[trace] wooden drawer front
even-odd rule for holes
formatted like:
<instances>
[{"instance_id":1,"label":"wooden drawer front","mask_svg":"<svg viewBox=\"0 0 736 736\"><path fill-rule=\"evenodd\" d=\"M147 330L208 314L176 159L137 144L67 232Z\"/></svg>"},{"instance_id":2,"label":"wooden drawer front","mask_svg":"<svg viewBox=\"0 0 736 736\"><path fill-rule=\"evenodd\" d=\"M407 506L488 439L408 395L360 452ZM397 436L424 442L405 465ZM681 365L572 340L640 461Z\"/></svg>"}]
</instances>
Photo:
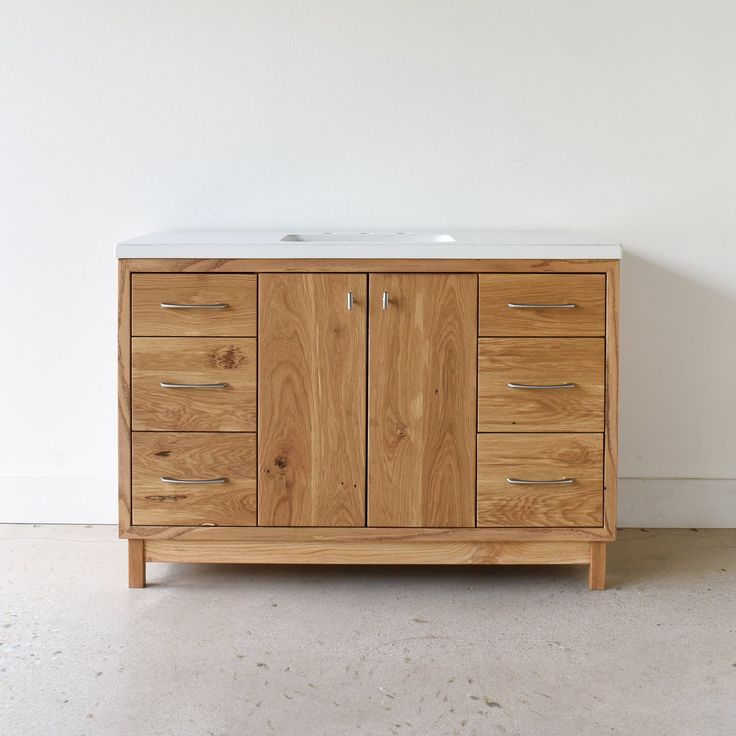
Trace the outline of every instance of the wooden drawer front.
<instances>
[{"instance_id":1,"label":"wooden drawer front","mask_svg":"<svg viewBox=\"0 0 736 736\"><path fill-rule=\"evenodd\" d=\"M256 340L244 338L139 338L132 339L132 430L226 431L256 431ZM161 386L161 382L173 384L228 384L223 388L169 388Z\"/></svg>"},{"instance_id":2,"label":"wooden drawer front","mask_svg":"<svg viewBox=\"0 0 736 736\"><path fill-rule=\"evenodd\" d=\"M479 276L479 335L484 336L603 336L605 332L605 274L488 274Z\"/></svg>"},{"instance_id":3,"label":"wooden drawer front","mask_svg":"<svg viewBox=\"0 0 736 736\"><path fill-rule=\"evenodd\" d=\"M185 433L137 432L133 434L132 459L133 523L144 525L203 525L254 526L256 521L256 438L254 434L230 433ZM226 480L220 483L173 483L161 481L162 477L178 480Z\"/></svg>"},{"instance_id":4,"label":"wooden drawer front","mask_svg":"<svg viewBox=\"0 0 736 736\"><path fill-rule=\"evenodd\" d=\"M603 434L489 434L478 436L478 470L477 477L478 527L593 527L602 525L603 489ZM506 479L533 481L573 479L570 484L512 484Z\"/></svg>"},{"instance_id":5,"label":"wooden drawer front","mask_svg":"<svg viewBox=\"0 0 736 736\"><path fill-rule=\"evenodd\" d=\"M256 336L257 276L250 274L246 275L236 274L222 275L200 274L132 274L132 336ZM161 307L163 303L171 307Z\"/></svg>"},{"instance_id":6,"label":"wooden drawer front","mask_svg":"<svg viewBox=\"0 0 736 736\"><path fill-rule=\"evenodd\" d=\"M559 431L602 432L604 420L604 385L605 357L604 338L485 338L479 340L478 357L478 430L482 432L508 432ZM573 388L512 388L507 384L519 384L535 386L555 386L568 383L576 384Z\"/></svg>"}]
</instances>

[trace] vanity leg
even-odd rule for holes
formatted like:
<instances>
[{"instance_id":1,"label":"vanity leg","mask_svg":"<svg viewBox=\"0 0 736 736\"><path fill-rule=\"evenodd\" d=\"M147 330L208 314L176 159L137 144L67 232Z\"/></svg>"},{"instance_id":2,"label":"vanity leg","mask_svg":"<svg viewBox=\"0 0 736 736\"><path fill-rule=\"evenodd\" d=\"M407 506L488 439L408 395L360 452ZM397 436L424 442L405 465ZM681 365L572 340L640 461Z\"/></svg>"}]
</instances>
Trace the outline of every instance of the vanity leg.
<instances>
[{"instance_id":1,"label":"vanity leg","mask_svg":"<svg viewBox=\"0 0 736 736\"><path fill-rule=\"evenodd\" d=\"M603 542L590 542L589 590L604 590L606 577L606 551L607 543Z\"/></svg>"},{"instance_id":2,"label":"vanity leg","mask_svg":"<svg viewBox=\"0 0 736 736\"><path fill-rule=\"evenodd\" d=\"M143 539L128 539L128 558L129 588L144 588L146 584L145 542Z\"/></svg>"}]
</instances>

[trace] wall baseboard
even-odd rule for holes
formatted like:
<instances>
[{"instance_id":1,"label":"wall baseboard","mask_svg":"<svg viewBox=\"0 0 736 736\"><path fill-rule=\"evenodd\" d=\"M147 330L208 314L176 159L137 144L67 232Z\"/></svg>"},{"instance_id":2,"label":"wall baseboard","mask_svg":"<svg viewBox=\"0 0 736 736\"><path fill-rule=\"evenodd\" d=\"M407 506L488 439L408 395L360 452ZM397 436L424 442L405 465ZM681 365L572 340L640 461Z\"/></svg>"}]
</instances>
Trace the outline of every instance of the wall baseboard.
<instances>
[{"instance_id":1,"label":"wall baseboard","mask_svg":"<svg viewBox=\"0 0 736 736\"><path fill-rule=\"evenodd\" d=\"M680 528L684 527L705 528L736 528L736 479L656 478L624 478L619 478L618 503L618 527Z\"/></svg>"},{"instance_id":2,"label":"wall baseboard","mask_svg":"<svg viewBox=\"0 0 736 736\"><path fill-rule=\"evenodd\" d=\"M80 477L60 476L0 476L0 523L117 524L117 480L115 476L84 476Z\"/></svg>"},{"instance_id":3,"label":"wall baseboard","mask_svg":"<svg viewBox=\"0 0 736 736\"><path fill-rule=\"evenodd\" d=\"M618 526L662 528L685 527L714 528L736 528L736 479L676 479L654 478L619 478ZM0 523L117 524L117 485L115 476L89 477L45 476L0 476Z\"/></svg>"}]
</instances>

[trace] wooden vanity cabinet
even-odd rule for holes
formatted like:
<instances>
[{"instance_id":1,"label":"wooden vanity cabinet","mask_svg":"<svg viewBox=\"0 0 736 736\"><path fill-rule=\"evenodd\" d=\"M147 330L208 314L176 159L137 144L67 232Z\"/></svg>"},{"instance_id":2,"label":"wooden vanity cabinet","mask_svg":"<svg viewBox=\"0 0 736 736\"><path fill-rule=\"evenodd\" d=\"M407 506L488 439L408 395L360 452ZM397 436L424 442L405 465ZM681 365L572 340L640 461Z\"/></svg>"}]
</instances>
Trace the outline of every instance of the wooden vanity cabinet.
<instances>
[{"instance_id":1,"label":"wooden vanity cabinet","mask_svg":"<svg viewBox=\"0 0 736 736\"><path fill-rule=\"evenodd\" d=\"M129 541L130 586L144 587L146 562L321 563L340 564L588 564L590 588L604 588L606 544L615 538L615 483L616 477L618 260L401 260L395 259L225 260L128 258L119 260L119 376L120 534Z\"/></svg>"}]
</instances>

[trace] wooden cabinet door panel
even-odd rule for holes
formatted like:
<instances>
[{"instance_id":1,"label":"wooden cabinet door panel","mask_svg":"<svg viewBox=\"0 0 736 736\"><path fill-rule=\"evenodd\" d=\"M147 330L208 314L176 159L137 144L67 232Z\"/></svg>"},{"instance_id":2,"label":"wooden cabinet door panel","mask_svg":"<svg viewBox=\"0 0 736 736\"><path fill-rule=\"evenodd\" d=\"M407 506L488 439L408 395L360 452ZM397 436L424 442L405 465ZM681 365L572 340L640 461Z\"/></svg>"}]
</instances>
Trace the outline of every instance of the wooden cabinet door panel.
<instances>
[{"instance_id":1,"label":"wooden cabinet door panel","mask_svg":"<svg viewBox=\"0 0 736 736\"><path fill-rule=\"evenodd\" d=\"M266 526L363 526L365 522L365 484L367 277L363 274L264 274L259 277L259 477L258 524ZM352 305L349 309L348 294L352 293Z\"/></svg>"},{"instance_id":2,"label":"wooden cabinet door panel","mask_svg":"<svg viewBox=\"0 0 736 736\"><path fill-rule=\"evenodd\" d=\"M477 275L467 274L371 274L370 279L368 496L368 525L391 527L473 527L475 522L476 378Z\"/></svg>"}]
</instances>

